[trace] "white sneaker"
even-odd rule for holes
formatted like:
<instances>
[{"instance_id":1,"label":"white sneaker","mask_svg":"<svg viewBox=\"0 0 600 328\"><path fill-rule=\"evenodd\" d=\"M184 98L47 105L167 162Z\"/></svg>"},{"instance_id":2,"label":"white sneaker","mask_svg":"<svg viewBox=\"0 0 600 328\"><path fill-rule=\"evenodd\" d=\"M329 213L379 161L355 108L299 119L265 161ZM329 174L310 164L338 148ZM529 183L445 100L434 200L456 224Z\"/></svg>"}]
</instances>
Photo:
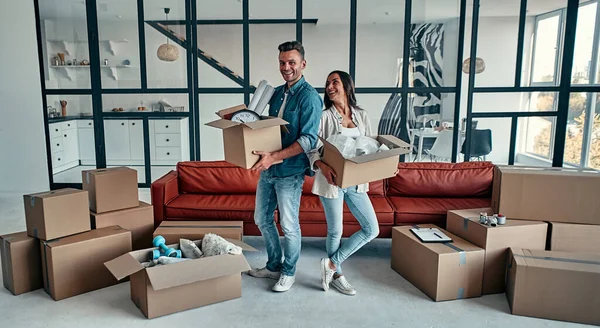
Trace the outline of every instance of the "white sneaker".
<instances>
[{"instance_id":1,"label":"white sneaker","mask_svg":"<svg viewBox=\"0 0 600 328\"><path fill-rule=\"evenodd\" d=\"M343 275L335 279L331 282L331 285L337 289L339 291L344 294L352 296L356 294L356 290L354 289L352 285L350 285Z\"/></svg>"},{"instance_id":2,"label":"white sneaker","mask_svg":"<svg viewBox=\"0 0 600 328\"><path fill-rule=\"evenodd\" d=\"M291 288L295 281L295 276L289 276L282 274L281 274L278 281L271 289L275 292L283 292L287 291Z\"/></svg>"},{"instance_id":3,"label":"white sneaker","mask_svg":"<svg viewBox=\"0 0 600 328\"><path fill-rule=\"evenodd\" d=\"M268 278L276 280L280 278L280 272L274 272L269 270L265 267L263 268L256 268L251 270L247 272L250 276L258 278Z\"/></svg>"},{"instance_id":4,"label":"white sneaker","mask_svg":"<svg viewBox=\"0 0 600 328\"><path fill-rule=\"evenodd\" d=\"M321 261L321 274L322 286L323 290L328 291L329 289L329 285L331 282L333 278L335 271L330 268L330 265L331 261L327 258L322 258Z\"/></svg>"}]
</instances>

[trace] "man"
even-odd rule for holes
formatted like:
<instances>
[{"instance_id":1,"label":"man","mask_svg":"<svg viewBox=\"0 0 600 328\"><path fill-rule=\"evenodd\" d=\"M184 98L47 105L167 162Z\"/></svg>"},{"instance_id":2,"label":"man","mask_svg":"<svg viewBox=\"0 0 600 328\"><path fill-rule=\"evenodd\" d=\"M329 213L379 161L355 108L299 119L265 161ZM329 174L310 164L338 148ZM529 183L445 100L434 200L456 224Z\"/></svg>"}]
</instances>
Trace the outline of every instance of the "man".
<instances>
[{"instance_id":1,"label":"man","mask_svg":"<svg viewBox=\"0 0 600 328\"><path fill-rule=\"evenodd\" d=\"M262 158L251 168L261 172L257 187L254 219L264 238L268 255L266 267L249 271L249 275L259 278L269 278L278 280L271 290L278 292L288 291L295 282L295 271L301 248L301 234L299 222L299 208L305 174L313 174L309 168L309 163L306 153L316 146L318 131L323 104L322 100L316 90L306 82L302 74L306 66L303 47L299 41L290 41L279 45L279 62L280 72L286 83L276 88L270 102L269 115L281 117L290 124L286 125L287 131L282 132L282 150L273 152L254 151ZM278 207L281 227L284 233L283 254L278 232L274 219L274 211ZM284 161L279 164L273 164L280 161Z\"/></svg>"}]
</instances>

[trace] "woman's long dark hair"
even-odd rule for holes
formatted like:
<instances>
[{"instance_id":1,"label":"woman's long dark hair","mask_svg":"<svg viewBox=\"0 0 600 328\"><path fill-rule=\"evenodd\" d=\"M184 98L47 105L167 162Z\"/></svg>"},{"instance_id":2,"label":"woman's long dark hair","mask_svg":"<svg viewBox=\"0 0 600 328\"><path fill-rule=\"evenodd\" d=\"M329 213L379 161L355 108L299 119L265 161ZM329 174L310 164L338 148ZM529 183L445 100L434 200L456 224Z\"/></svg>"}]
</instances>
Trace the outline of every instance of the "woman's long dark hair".
<instances>
[{"instance_id":1,"label":"woman's long dark hair","mask_svg":"<svg viewBox=\"0 0 600 328\"><path fill-rule=\"evenodd\" d=\"M351 76L347 73L343 71L337 70L333 70L328 76L328 78L333 74L337 73L343 86L345 92L347 97L347 102L350 107L357 108L361 108L357 104L355 93L355 89L353 80ZM328 109L332 107L333 103L325 91L324 100L325 109Z\"/></svg>"}]
</instances>

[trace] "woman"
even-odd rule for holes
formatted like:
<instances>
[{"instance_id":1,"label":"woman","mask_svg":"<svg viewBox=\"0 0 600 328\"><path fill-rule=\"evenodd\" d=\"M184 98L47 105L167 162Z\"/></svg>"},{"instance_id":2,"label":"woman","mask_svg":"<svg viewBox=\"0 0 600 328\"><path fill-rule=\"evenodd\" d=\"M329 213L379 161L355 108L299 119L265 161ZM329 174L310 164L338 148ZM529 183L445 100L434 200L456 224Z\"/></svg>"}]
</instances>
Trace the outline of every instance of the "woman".
<instances>
[{"instance_id":1,"label":"woman","mask_svg":"<svg viewBox=\"0 0 600 328\"><path fill-rule=\"evenodd\" d=\"M321 276L323 289L327 292L330 284L341 292L347 295L355 295L356 291L343 275L341 265L346 259L379 234L378 221L373 207L367 194L368 188L368 183L343 189L336 186L334 181L336 174L331 167L321 161L320 153L323 147L320 141L316 148L308 153L312 169L316 171L312 192L320 197L326 217L328 230L326 244L328 258L321 259ZM333 135L339 134L351 137L368 136L372 135L371 127L367 112L357 106L353 81L348 73L341 71L334 71L329 74L326 83L324 101L326 109L322 112L319 131L319 137L326 139ZM362 228L341 245L341 240L343 229L343 204L344 200L354 216Z\"/></svg>"}]
</instances>

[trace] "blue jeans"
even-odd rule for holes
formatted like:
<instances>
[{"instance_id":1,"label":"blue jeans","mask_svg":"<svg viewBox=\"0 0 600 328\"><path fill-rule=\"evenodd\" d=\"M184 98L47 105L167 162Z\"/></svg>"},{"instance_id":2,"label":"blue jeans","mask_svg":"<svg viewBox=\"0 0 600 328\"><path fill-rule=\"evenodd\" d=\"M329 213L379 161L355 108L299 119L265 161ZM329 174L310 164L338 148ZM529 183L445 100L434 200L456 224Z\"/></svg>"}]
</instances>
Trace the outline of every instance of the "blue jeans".
<instances>
[{"instance_id":1,"label":"blue jeans","mask_svg":"<svg viewBox=\"0 0 600 328\"><path fill-rule=\"evenodd\" d=\"M261 172L257 187L254 220L264 238L268 255L267 269L274 272L280 272L284 275L291 276L295 275L296 265L299 258L301 249L301 232L299 222L299 210L304 174L298 174L283 178L273 177L270 170ZM274 213L276 206L279 210L281 227L284 233L283 254L278 232L274 218ZM281 261L285 253L285 258Z\"/></svg>"},{"instance_id":2,"label":"blue jeans","mask_svg":"<svg viewBox=\"0 0 600 328\"><path fill-rule=\"evenodd\" d=\"M379 232L378 221L374 209L368 196L366 193L356 193L357 187L355 186L343 189L339 189L338 198L330 198L320 197L326 217L328 230L326 242L326 248L329 259L336 265L337 273L342 274L341 264L350 256L367 243L378 236ZM345 200L351 212L357 220L361 227L361 230L357 231L342 244L341 239L343 231L343 202Z\"/></svg>"}]
</instances>

